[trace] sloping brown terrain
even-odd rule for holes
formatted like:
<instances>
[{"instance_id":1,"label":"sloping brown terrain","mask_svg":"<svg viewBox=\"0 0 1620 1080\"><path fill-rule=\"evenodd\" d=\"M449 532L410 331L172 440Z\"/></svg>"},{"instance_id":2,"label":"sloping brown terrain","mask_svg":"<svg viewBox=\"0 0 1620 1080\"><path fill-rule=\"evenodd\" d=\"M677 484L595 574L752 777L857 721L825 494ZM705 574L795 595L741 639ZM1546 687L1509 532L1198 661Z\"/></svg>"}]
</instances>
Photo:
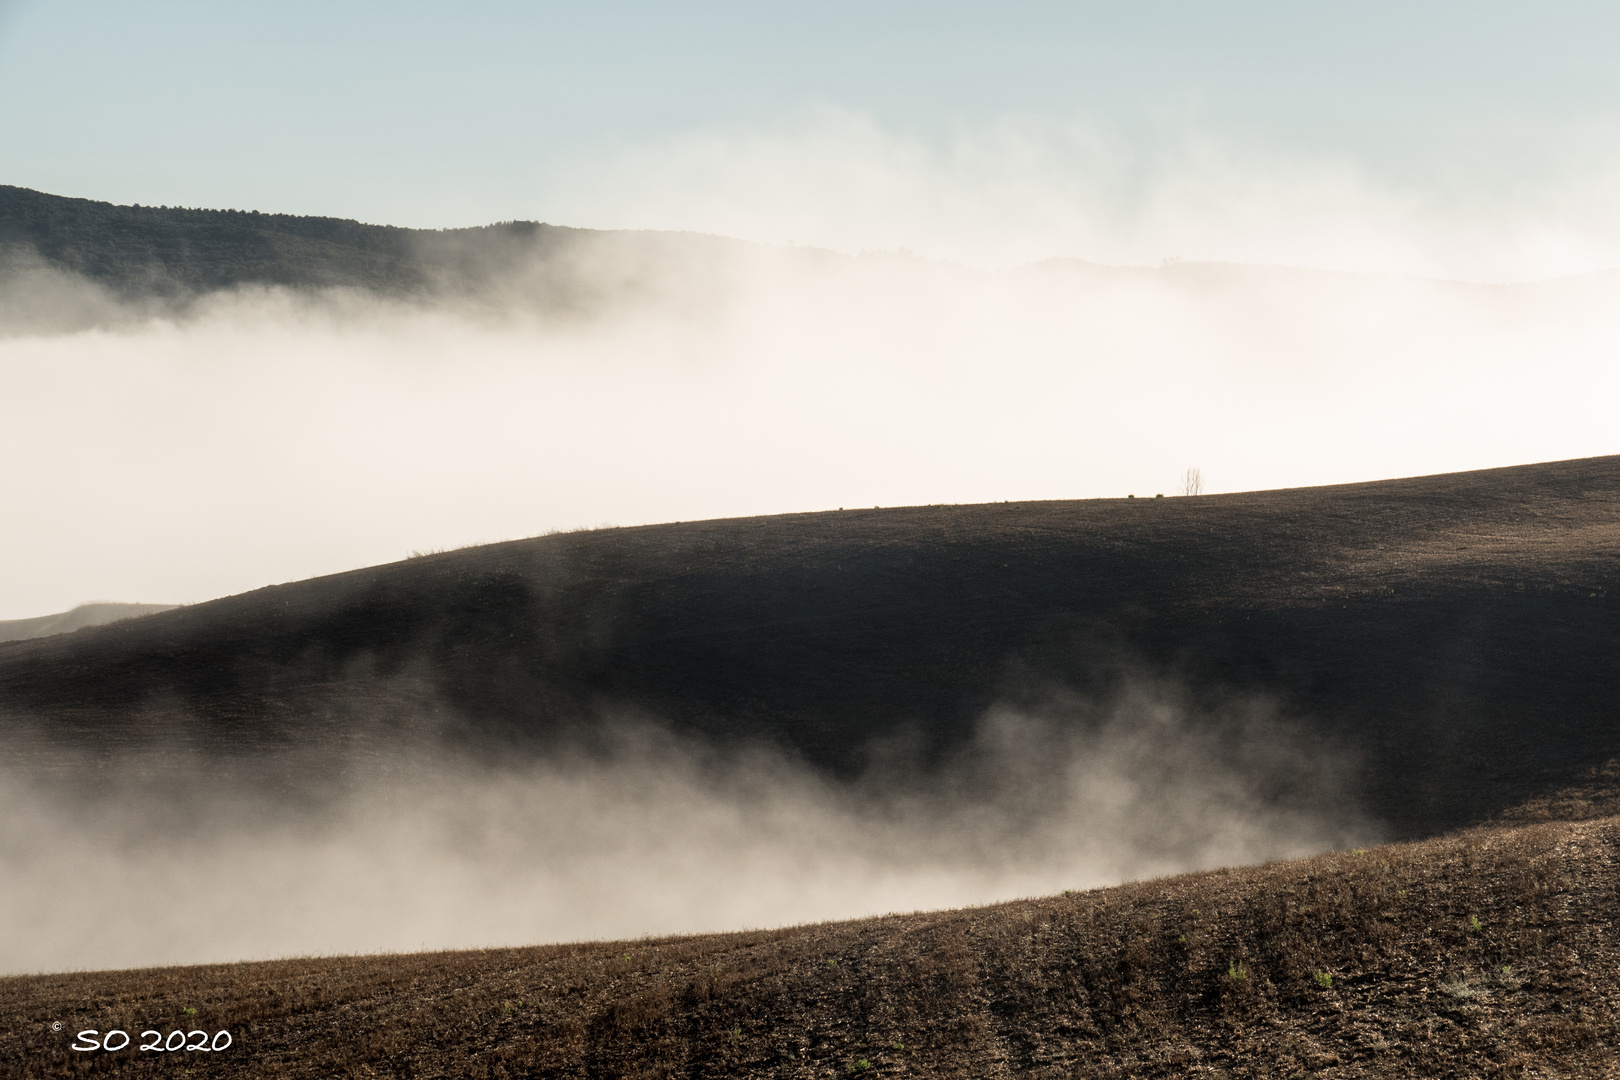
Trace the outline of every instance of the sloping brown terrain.
<instances>
[{"instance_id":1,"label":"sloping brown terrain","mask_svg":"<svg viewBox=\"0 0 1620 1080\"><path fill-rule=\"evenodd\" d=\"M178 1075L254 1077L823 1077L865 1074L940 1077L1378 1077L1611 1076L1620 1065L1619 818L1477 830L1446 838L978 908L725 935L473 952L337 958L0 979L0 1066L19 1077ZM232 1034L221 1052L139 1052L144 1030ZM120 1029L135 1040L120 1052L70 1050L79 1031Z\"/></svg>"},{"instance_id":2,"label":"sloping brown terrain","mask_svg":"<svg viewBox=\"0 0 1620 1080\"><path fill-rule=\"evenodd\" d=\"M342 745L367 724L397 731L432 716L433 736L474 752L543 752L559 740L587 738L604 715L632 711L719 746L766 743L834 776L858 776L873 745L905 735L923 769L962 742L991 703L1035 699L1053 685L1104 697L1132 672L1175 681L1206 702L1246 693L1271 697L1300 737L1346 755L1365 810L1395 838L1436 835L1562 790L1620 753L1620 606L1620 458L1610 457L1376 483L1225 495L853 510L580 532L457 551L285 585L57 637L0 644L0 714L61 745L110 753L175 740L246 760L272 747Z\"/></svg>"}]
</instances>

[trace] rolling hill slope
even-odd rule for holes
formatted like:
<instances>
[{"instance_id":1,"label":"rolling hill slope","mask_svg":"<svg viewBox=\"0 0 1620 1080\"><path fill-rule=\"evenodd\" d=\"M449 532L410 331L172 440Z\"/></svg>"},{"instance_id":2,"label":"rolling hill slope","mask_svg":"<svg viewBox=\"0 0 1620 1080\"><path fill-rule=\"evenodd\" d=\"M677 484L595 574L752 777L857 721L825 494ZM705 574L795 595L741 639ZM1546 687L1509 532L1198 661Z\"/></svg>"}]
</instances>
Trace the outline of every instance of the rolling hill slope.
<instances>
[{"instance_id":1,"label":"rolling hill slope","mask_svg":"<svg viewBox=\"0 0 1620 1080\"><path fill-rule=\"evenodd\" d=\"M27 1076L157 1076L183 1063L199 1075L313 1077L353 1074L432 1077L820 1077L844 1075L963 1077L1455 1077L1609 1075L1620 1049L1616 868L1620 818L1518 827L986 907L733 934L451 953L317 959L0 979L0 1059ZM145 1032L200 1032L222 1052L139 1053ZM81 1030L99 1040L115 1028L133 1037L117 1052L69 1050Z\"/></svg>"},{"instance_id":2,"label":"rolling hill slope","mask_svg":"<svg viewBox=\"0 0 1620 1080\"><path fill-rule=\"evenodd\" d=\"M607 714L636 713L719 747L767 743L831 775L853 777L869 766L873 746L905 745L924 771L963 743L995 702L1038 702L1055 687L1103 699L1135 676L1176 683L1196 704L1256 693L1277 702L1305 743L1334 749L1352 762L1365 809L1397 836L1433 835L1561 790L1620 753L1620 607L1620 457L1595 459L1335 487L1197 497L853 510L564 534L445 553L254 592L62 637L0 645L0 713L73 746L152 746L182 730L195 745L239 757L270 748L341 741L349 729L384 718L394 731L433 716L434 736L477 752L544 752L562 740L588 738Z\"/></svg>"}]
</instances>

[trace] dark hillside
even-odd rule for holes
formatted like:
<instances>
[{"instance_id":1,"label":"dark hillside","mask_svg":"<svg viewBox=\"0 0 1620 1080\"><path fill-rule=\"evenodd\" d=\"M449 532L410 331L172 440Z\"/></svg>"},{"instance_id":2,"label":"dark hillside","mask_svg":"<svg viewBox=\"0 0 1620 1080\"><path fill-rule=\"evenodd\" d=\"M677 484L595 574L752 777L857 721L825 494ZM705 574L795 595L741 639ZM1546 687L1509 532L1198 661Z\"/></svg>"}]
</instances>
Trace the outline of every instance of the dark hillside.
<instances>
[{"instance_id":1,"label":"dark hillside","mask_svg":"<svg viewBox=\"0 0 1620 1080\"><path fill-rule=\"evenodd\" d=\"M925 762L960 744L984 709L996 701L1036 701L1053 684L1104 698L1134 671L1176 680L1207 702L1238 691L1273 695L1306 738L1353 751L1366 807L1397 835L1430 835L1558 790L1620 754L1620 458L1610 457L1378 483L1199 497L854 510L562 534L442 554L286 585L59 637L0 645L0 709L77 746L151 745L178 732L222 753L340 739L360 721L433 717L464 745L537 745L592 728L604 711L634 709L726 747L757 739L842 776L859 772L874 741L910 735Z\"/></svg>"},{"instance_id":2,"label":"dark hillside","mask_svg":"<svg viewBox=\"0 0 1620 1080\"><path fill-rule=\"evenodd\" d=\"M1237 870L1223 870L993 906L747 933L465 952L321 959L0 978L0 1063L27 1077L173 1075L174 1068L216 1077L794 1077L870 1076L1099 1078L1262 1077L1377 1078L1611 1076L1620 1052L1620 958L1613 929L1620 916L1620 821L1609 819L1495 830ZM69 1050L80 1031L127 1031L131 1044L114 1052ZM176 1046L218 1040L221 1052L140 1052L147 1029Z\"/></svg>"},{"instance_id":3,"label":"dark hillside","mask_svg":"<svg viewBox=\"0 0 1620 1080\"><path fill-rule=\"evenodd\" d=\"M304 289L342 287L416 299L432 296L454 298L495 293L509 302L515 295L546 308L573 308L603 300L603 292L655 288L652 280L678 264L682 275L703 281L717 252L747 246L718 238L668 233L601 232L520 221L464 229L422 230L364 224L353 220L241 211L117 205L0 185L0 254L36 256L50 267L86 278L126 298L182 299L209 291L247 285L280 286Z\"/></svg>"},{"instance_id":4,"label":"dark hillside","mask_svg":"<svg viewBox=\"0 0 1620 1080\"><path fill-rule=\"evenodd\" d=\"M83 199L66 198L14 187L0 187L0 244L31 246L46 262L130 295L173 295L250 283L301 286L343 285L389 291L418 290L429 285L429 271L413 250L413 231L346 220L237 211L115 205Z\"/></svg>"}]
</instances>

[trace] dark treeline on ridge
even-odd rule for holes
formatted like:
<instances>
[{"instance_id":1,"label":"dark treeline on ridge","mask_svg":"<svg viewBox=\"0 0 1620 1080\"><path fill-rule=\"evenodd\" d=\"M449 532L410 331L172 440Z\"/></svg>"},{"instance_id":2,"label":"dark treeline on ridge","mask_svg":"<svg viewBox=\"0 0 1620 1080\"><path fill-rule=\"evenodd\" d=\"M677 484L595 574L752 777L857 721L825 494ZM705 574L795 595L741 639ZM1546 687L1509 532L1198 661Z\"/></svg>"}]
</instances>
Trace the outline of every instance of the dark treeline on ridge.
<instances>
[{"instance_id":1,"label":"dark treeline on ridge","mask_svg":"<svg viewBox=\"0 0 1620 1080\"><path fill-rule=\"evenodd\" d=\"M523 221L449 230L424 230L365 224L353 220L243 211L119 205L0 185L0 257L37 259L48 267L87 279L122 297L176 300L211 291L249 285L306 288L344 287L403 297L471 293L511 284L536 270L535 264L579 257L581 245L613 247L612 255L633 254L638 265L618 267L622 275L634 276L672 244L685 260L698 259L716 246L735 242L683 234L601 232ZM546 277L548 299L566 304L577 297L551 295L585 287L572 264Z\"/></svg>"}]
</instances>

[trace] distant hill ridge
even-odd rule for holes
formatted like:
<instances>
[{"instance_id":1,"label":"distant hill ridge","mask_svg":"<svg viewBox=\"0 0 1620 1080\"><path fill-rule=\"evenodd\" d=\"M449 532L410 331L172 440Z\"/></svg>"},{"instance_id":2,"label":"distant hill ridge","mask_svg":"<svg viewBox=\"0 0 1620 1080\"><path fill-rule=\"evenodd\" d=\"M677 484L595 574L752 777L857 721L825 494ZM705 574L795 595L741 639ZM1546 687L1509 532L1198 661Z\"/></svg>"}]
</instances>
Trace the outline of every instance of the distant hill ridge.
<instances>
[{"instance_id":1,"label":"distant hill ridge","mask_svg":"<svg viewBox=\"0 0 1620 1080\"><path fill-rule=\"evenodd\" d=\"M524 220L470 228L426 230L360 223L356 220L243 211L124 205L58 196L12 186L0 186L0 255L15 261L37 257L47 266L88 279L125 297L175 298L245 285L315 288L345 287L403 296L476 291L560 257L570 261L564 273L545 275L542 292L564 303L576 301L566 285L579 272L582 249L607 246L616 257L633 254L631 275L675 249L683 260L698 262L718 247L745 246L742 242L691 234L584 230ZM573 290L602 281L572 284Z\"/></svg>"},{"instance_id":2,"label":"distant hill ridge","mask_svg":"<svg viewBox=\"0 0 1620 1080\"><path fill-rule=\"evenodd\" d=\"M354 220L242 211L124 205L52 195L18 187L0 186L0 245L29 247L48 263L128 294L164 296L250 284L302 287L345 286L388 292L406 292L428 288L454 264L455 254L468 244L534 243L553 231L570 232L540 223L519 222L442 232L365 224Z\"/></svg>"},{"instance_id":3,"label":"distant hill ridge","mask_svg":"<svg viewBox=\"0 0 1620 1080\"><path fill-rule=\"evenodd\" d=\"M10 275L39 266L92 283L121 300L142 300L172 306L212 292L254 286L310 290L344 288L412 301L453 299L554 314L591 313L626 302L671 301L685 312L716 303L716 287L772 264L825 265L869 259L908 262L937 269L940 264L910 253L864 253L858 257L802 245L785 248L696 232L585 229L524 220L438 230L369 224L350 219L237 210L114 204L0 184L0 291L1 327L65 325L103 320L107 313L40 319L40 308L63 306L61 296L30 297ZM1020 267L1014 273L1074 281L1121 280L1148 274L1184 286L1330 278L1361 283L1371 275L1297 267L1218 262L1169 263L1156 267L1103 265L1072 258L1053 258ZM969 267L946 263L956 272L980 273ZM1503 289L1452 282L1454 288Z\"/></svg>"},{"instance_id":4,"label":"distant hill ridge","mask_svg":"<svg viewBox=\"0 0 1620 1080\"><path fill-rule=\"evenodd\" d=\"M70 632L88 627L99 626L130 618L172 610L176 605L132 603L103 603L84 603L68 611L39 617L11 620L0 620L0 642L32 639Z\"/></svg>"}]
</instances>

